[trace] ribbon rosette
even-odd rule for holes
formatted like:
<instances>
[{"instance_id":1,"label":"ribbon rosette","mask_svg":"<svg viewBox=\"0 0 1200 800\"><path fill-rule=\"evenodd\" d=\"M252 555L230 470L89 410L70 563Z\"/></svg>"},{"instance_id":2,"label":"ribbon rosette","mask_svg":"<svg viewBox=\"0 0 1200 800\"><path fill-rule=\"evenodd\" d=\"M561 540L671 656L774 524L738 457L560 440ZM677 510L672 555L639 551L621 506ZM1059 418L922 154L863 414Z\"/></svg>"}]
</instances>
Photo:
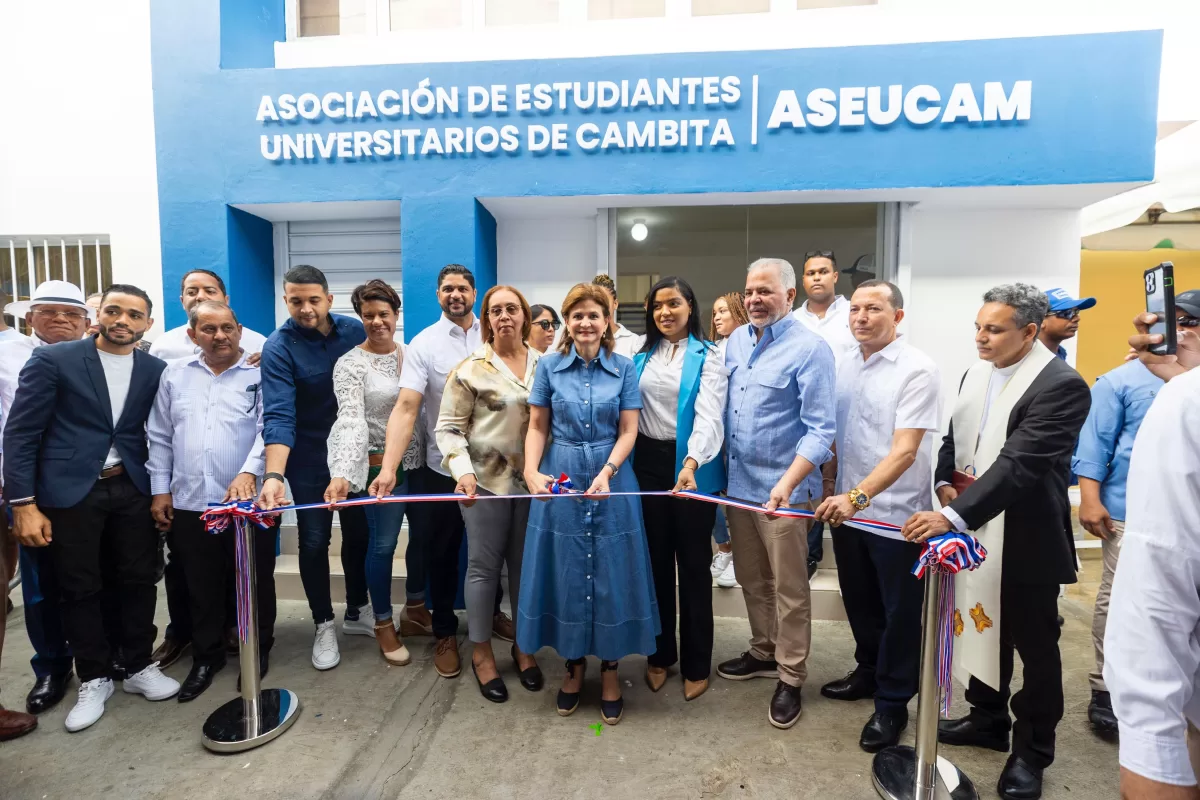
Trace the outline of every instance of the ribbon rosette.
<instances>
[{"instance_id":1,"label":"ribbon rosette","mask_svg":"<svg viewBox=\"0 0 1200 800\"><path fill-rule=\"evenodd\" d=\"M942 715L948 718L952 699L952 680L955 602L954 575L961 571L971 571L977 569L987 557L986 548L970 533L950 532L927 540L925 548L912 571L917 578L924 578L927 570L932 570L934 575L929 577L940 581L938 619L939 654L938 661L938 691Z\"/></svg>"},{"instance_id":2,"label":"ribbon rosette","mask_svg":"<svg viewBox=\"0 0 1200 800\"><path fill-rule=\"evenodd\" d=\"M559 478L552 482L549 486L549 491L553 494L568 494L574 491L573 483L565 473L561 473Z\"/></svg>"},{"instance_id":3,"label":"ribbon rosette","mask_svg":"<svg viewBox=\"0 0 1200 800\"><path fill-rule=\"evenodd\" d=\"M200 515L208 532L215 533L225 530L232 519L236 525L243 524L247 521L251 522L263 529L267 529L276 524L276 511L264 511L257 508L253 501L239 501L222 504L214 504Z\"/></svg>"}]
</instances>

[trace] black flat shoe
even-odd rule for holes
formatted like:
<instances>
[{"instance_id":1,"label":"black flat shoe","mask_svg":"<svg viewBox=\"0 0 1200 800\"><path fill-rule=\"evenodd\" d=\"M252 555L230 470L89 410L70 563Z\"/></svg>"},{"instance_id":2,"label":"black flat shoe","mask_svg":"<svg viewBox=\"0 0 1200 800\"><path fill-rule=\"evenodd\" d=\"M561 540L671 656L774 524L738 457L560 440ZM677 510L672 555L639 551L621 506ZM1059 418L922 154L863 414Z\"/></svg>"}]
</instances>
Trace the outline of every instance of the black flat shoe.
<instances>
[{"instance_id":1,"label":"black flat shoe","mask_svg":"<svg viewBox=\"0 0 1200 800\"><path fill-rule=\"evenodd\" d=\"M210 687L215 674L221 670L224 665L193 664L177 695L178 702L188 702L195 699Z\"/></svg>"},{"instance_id":2,"label":"black flat shoe","mask_svg":"<svg viewBox=\"0 0 1200 800\"><path fill-rule=\"evenodd\" d=\"M60 676L47 676L38 678L26 698L26 709L29 714L37 715L50 709L63 699L73 673L69 671Z\"/></svg>"},{"instance_id":3,"label":"black flat shoe","mask_svg":"<svg viewBox=\"0 0 1200 800\"><path fill-rule=\"evenodd\" d=\"M573 693L569 693L560 689L557 696L557 711L560 716L569 716L577 710L580 700L581 690ZM581 667L580 674L581 689L582 689L582 680L586 672L586 662L584 658L566 661L566 668L574 677L574 667Z\"/></svg>"},{"instance_id":4,"label":"black flat shoe","mask_svg":"<svg viewBox=\"0 0 1200 800\"><path fill-rule=\"evenodd\" d=\"M603 721L609 725L615 725L619 723L623 715L623 697L611 701L601 699L601 716ZM618 662L614 661L601 661L601 673L611 671L616 672L618 668Z\"/></svg>"},{"instance_id":5,"label":"black flat shoe","mask_svg":"<svg viewBox=\"0 0 1200 800\"><path fill-rule=\"evenodd\" d=\"M991 726L978 718L968 714L967 716L954 720L940 720L938 726L938 742L953 746L972 746L995 750L1001 752L1009 752L1009 731L1001 727Z\"/></svg>"},{"instance_id":6,"label":"black flat shoe","mask_svg":"<svg viewBox=\"0 0 1200 800\"><path fill-rule=\"evenodd\" d=\"M769 707L769 722L775 727L781 729L789 729L800 719L802 711L801 688L792 686L779 680Z\"/></svg>"},{"instance_id":7,"label":"black flat shoe","mask_svg":"<svg viewBox=\"0 0 1200 800\"><path fill-rule=\"evenodd\" d=\"M1036 800L1042 796L1042 782L1043 770L1031 765L1019 756L1014 754L1009 757L997 785L997 793L1005 800Z\"/></svg>"},{"instance_id":8,"label":"black flat shoe","mask_svg":"<svg viewBox=\"0 0 1200 800\"><path fill-rule=\"evenodd\" d=\"M1106 691L1097 691L1093 690L1088 708L1088 716L1089 722L1095 734L1100 738L1109 742L1118 742L1119 734L1118 723L1112 708L1110 694Z\"/></svg>"},{"instance_id":9,"label":"black flat shoe","mask_svg":"<svg viewBox=\"0 0 1200 800\"><path fill-rule=\"evenodd\" d=\"M260 688L261 690L261 682L267 675L269 671L269 652L260 651L259 658L259 669ZM241 693L241 676L239 672L236 688L237 692Z\"/></svg>"},{"instance_id":10,"label":"black flat shoe","mask_svg":"<svg viewBox=\"0 0 1200 800\"><path fill-rule=\"evenodd\" d=\"M511 656L514 663L517 667L520 685L528 691L534 692L541 691L544 686L544 676L539 666L535 662L534 666L521 670L517 658L517 649L514 643L511 650Z\"/></svg>"},{"instance_id":11,"label":"black flat shoe","mask_svg":"<svg viewBox=\"0 0 1200 800\"><path fill-rule=\"evenodd\" d=\"M874 672L859 666L842 678L826 684L820 690L822 695L830 699L842 701L853 701L873 697L876 690L876 682Z\"/></svg>"},{"instance_id":12,"label":"black flat shoe","mask_svg":"<svg viewBox=\"0 0 1200 800\"><path fill-rule=\"evenodd\" d=\"M472 660L472 670L480 690L485 699L495 703L501 703L506 702L509 698L506 686L499 675L485 684L479 678L476 666Z\"/></svg>"},{"instance_id":13,"label":"black flat shoe","mask_svg":"<svg viewBox=\"0 0 1200 800\"><path fill-rule=\"evenodd\" d=\"M747 680L755 678L778 678L778 666L775 660L764 661L756 658L746 651L736 658L720 663L717 668L717 673L720 677L731 680Z\"/></svg>"},{"instance_id":14,"label":"black flat shoe","mask_svg":"<svg viewBox=\"0 0 1200 800\"><path fill-rule=\"evenodd\" d=\"M883 714L876 712L871 717L864 727L860 737L860 746L865 752L876 753L885 748L898 744L902 732L907 724L907 715L893 714Z\"/></svg>"}]
</instances>

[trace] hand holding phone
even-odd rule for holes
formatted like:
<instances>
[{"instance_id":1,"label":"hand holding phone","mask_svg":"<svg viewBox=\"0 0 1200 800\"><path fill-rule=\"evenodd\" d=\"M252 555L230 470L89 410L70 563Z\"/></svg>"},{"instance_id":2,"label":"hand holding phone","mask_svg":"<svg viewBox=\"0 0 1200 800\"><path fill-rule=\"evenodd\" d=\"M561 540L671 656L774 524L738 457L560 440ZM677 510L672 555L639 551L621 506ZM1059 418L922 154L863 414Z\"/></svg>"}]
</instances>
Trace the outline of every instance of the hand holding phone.
<instances>
[{"instance_id":1,"label":"hand holding phone","mask_svg":"<svg viewBox=\"0 0 1200 800\"><path fill-rule=\"evenodd\" d=\"M1160 334L1163 338L1161 343L1150 346L1149 350L1156 355L1172 355L1176 353L1177 342L1174 277L1172 262L1162 262L1157 266L1144 272L1144 279L1146 298L1146 311L1156 316L1156 320L1151 326L1149 331L1151 335Z\"/></svg>"}]
</instances>

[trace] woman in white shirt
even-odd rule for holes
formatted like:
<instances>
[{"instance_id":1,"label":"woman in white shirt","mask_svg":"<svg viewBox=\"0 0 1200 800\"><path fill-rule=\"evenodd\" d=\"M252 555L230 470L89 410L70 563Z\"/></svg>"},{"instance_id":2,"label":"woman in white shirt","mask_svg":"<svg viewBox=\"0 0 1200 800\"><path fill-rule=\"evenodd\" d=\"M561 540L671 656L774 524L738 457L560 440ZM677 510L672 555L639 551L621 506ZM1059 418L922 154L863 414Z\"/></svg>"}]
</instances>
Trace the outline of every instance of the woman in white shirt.
<instances>
[{"instance_id":1,"label":"woman in white shirt","mask_svg":"<svg viewBox=\"0 0 1200 800\"><path fill-rule=\"evenodd\" d=\"M378 474L383 455L387 423L399 392L399 378L404 356L404 347L394 341L401 298L387 282L375 279L357 287L352 294L352 305L362 320L368 339L339 358L333 372L334 391L338 402L338 417L331 430L328 445L328 461L331 481L325 493L325 502L336 502L361 493ZM389 664L406 665L411 657L395 630L391 600L392 563L407 504L391 502L365 506L369 532L366 573L369 594L375 619L374 632L382 654ZM407 493L405 471L422 467L423 443L415 433L398 471L394 496ZM412 569L420 560L419 556L407 559ZM423 608L423 592L414 601Z\"/></svg>"},{"instance_id":2,"label":"woman in white shirt","mask_svg":"<svg viewBox=\"0 0 1200 800\"><path fill-rule=\"evenodd\" d=\"M726 473L720 454L724 436L723 418L729 377L717 348L704 336L693 290L683 279L670 277L660 280L648 293L645 342L635 359L643 405L633 458L635 474L643 491L692 489L715 494L725 489ZM717 506L700 500L665 497L641 498L661 626L656 652L649 656L645 680L654 692L665 684L668 668L680 663L686 701L700 696L708 688L713 642L709 533L713 530ZM680 633L678 649L675 636L676 574L678 578Z\"/></svg>"},{"instance_id":3,"label":"woman in white shirt","mask_svg":"<svg viewBox=\"0 0 1200 800\"><path fill-rule=\"evenodd\" d=\"M713 304L709 336L716 345L720 358L720 363L724 364L726 347L728 339L737 328L749 322L742 293L735 291L719 297ZM718 505L716 513L716 520L713 530L713 538L717 545L717 551L713 556L710 571L718 586L724 588L732 588L737 585L730 536L723 508Z\"/></svg>"}]
</instances>

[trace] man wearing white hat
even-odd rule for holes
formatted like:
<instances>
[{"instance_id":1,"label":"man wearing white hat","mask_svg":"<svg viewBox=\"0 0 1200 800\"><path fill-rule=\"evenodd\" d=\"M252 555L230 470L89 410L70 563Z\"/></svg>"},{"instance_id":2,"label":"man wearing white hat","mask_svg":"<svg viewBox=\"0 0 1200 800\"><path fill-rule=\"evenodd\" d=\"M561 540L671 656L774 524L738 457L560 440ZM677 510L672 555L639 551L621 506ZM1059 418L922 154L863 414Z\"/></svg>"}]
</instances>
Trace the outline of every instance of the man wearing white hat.
<instances>
[{"instance_id":1,"label":"man wearing white hat","mask_svg":"<svg viewBox=\"0 0 1200 800\"><path fill-rule=\"evenodd\" d=\"M64 635L58 605L58 589L47 551L43 548L21 548L22 588L27 633L35 652L31 662L35 675L35 685L26 698L26 710L34 715L54 707L62 698L72 675L72 655ZM37 347L81 339L88 327L89 313L82 290L67 281L49 280L35 287L30 300L9 303L4 312L24 321L33 329L31 335L0 341L0 434L7 419L17 388L19 373Z\"/></svg>"}]
</instances>

